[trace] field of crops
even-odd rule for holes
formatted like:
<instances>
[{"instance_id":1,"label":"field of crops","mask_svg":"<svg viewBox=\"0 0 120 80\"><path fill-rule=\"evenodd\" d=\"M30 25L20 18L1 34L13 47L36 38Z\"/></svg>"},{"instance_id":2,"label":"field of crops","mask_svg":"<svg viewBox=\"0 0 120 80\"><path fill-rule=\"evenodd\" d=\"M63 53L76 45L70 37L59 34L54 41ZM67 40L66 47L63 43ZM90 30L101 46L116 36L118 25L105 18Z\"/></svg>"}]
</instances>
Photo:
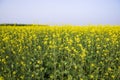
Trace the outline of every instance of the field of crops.
<instances>
[{"instance_id":1,"label":"field of crops","mask_svg":"<svg viewBox=\"0 0 120 80\"><path fill-rule=\"evenodd\" d=\"M62 27L56 26L46 26L48 27L40 26L0 26L0 80L120 80L120 26L88 26L84 27L76 26L60 26Z\"/></svg>"}]
</instances>

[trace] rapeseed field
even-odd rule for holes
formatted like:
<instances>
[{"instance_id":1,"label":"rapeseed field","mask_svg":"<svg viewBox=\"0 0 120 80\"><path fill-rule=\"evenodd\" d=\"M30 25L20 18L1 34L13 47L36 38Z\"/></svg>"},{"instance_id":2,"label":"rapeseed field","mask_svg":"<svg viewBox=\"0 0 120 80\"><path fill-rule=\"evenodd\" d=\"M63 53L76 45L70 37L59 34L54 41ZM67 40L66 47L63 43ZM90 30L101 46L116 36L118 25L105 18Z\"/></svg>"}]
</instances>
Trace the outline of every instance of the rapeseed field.
<instances>
[{"instance_id":1,"label":"rapeseed field","mask_svg":"<svg viewBox=\"0 0 120 80\"><path fill-rule=\"evenodd\" d=\"M120 26L112 26L108 25L104 26L55 26L46 26L48 27L34 25L32 26L0 26L0 80L120 80Z\"/></svg>"}]
</instances>

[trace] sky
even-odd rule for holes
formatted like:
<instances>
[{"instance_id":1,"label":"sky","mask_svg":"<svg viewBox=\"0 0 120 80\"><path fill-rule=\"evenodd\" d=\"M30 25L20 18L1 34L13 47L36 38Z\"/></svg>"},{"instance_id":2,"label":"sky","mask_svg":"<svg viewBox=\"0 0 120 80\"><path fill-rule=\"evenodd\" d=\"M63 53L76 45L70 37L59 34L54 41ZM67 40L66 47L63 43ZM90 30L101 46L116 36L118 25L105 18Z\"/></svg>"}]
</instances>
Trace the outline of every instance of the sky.
<instances>
[{"instance_id":1,"label":"sky","mask_svg":"<svg viewBox=\"0 0 120 80\"><path fill-rule=\"evenodd\" d=\"M92 24L96 25L100 24L107 25L105 24L116 25L120 25L120 0L0 0L0 23L15 23L32 24L40 24L57 25L67 25L65 24L74 25L87 25Z\"/></svg>"}]
</instances>

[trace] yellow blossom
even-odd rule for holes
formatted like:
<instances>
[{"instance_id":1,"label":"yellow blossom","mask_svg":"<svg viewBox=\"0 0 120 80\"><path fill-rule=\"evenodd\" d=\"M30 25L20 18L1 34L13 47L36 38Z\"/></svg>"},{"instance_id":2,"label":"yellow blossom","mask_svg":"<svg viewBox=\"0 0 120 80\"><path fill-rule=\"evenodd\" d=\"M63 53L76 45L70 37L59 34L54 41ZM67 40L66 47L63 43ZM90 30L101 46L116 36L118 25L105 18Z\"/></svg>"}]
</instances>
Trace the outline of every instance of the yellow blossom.
<instances>
[{"instance_id":1,"label":"yellow blossom","mask_svg":"<svg viewBox=\"0 0 120 80\"><path fill-rule=\"evenodd\" d=\"M96 65L92 63L91 66L92 67L94 67Z\"/></svg>"},{"instance_id":2,"label":"yellow blossom","mask_svg":"<svg viewBox=\"0 0 120 80\"><path fill-rule=\"evenodd\" d=\"M90 78L94 78L94 76L92 75L90 75Z\"/></svg>"},{"instance_id":3,"label":"yellow blossom","mask_svg":"<svg viewBox=\"0 0 120 80\"><path fill-rule=\"evenodd\" d=\"M0 75L0 80L4 80L5 79L1 76Z\"/></svg>"}]
</instances>

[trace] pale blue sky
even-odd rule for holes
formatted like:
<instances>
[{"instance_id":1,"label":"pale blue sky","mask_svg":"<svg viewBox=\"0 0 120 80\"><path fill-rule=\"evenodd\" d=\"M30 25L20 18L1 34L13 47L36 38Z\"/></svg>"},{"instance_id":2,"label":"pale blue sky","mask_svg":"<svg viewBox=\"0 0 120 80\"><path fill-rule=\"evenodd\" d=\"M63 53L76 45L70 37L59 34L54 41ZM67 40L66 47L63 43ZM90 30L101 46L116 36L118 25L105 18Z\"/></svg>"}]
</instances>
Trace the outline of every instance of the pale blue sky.
<instances>
[{"instance_id":1,"label":"pale blue sky","mask_svg":"<svg viewBox=\"0 0 120 80\"><path fill-rule=\"evenodd\" d=\"M59 25L70 24L74 25L78 25L99 24L105 24L120 25L120 0L0 0L0 23L29 23L40 24Z\"/></svg>"}]
</instances>

